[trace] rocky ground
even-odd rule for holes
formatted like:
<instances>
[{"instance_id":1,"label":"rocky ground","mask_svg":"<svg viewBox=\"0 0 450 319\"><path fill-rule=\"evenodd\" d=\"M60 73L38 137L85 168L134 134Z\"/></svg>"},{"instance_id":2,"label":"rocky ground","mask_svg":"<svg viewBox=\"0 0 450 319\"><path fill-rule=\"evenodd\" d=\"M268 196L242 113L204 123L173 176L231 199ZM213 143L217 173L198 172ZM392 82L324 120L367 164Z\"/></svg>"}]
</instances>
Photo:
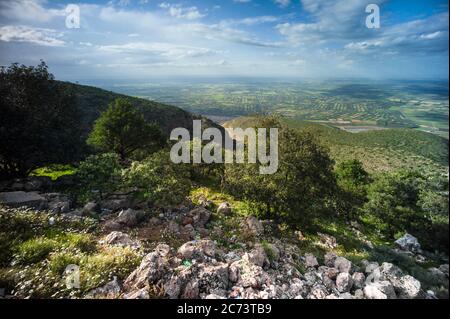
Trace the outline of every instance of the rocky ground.
<instances>
[{"instance_id":1,"label":"rocky ground","mask_svg":"<svg viewBox=\"0 0 450 319\"><path fill-rule=\"evenodd\" d=\"M140 265L123 278L112 277L110 282L86 293L83 298L107 298L146 299L150 298L255 299L285 298L304 299L345 299L448 298L449 263L431 266L426 269L427 276L435 284L425 283L413 277L407 269L401 269L392 263L375 260L360 260L355 263L335 253L335 249L339 244L334 237L328 234L319 234L321 246L326 248L323 254L315 254L302 250L302 232L293 232L288 240L280 235L279 226L271 221L262 221L252 216L235 216L231 205L224 202L216 207L206 198L201 198L196 204L188 203L177 208L153 210L148 208L145 203L134 202L130 193L115 194L102 201L89 203L82 207L74 207L68 197L58 193L47 192L41 179L29 180L4 185L0 197L0 203L5 206L16 207L26 206L48 211L57 216L79 219L93 218L99 220L97 238L99 245L127 247L144 253ZM426 265L427 253L420 250L420 245L414 237L407 234L396 242L395 251Z\"/></svg>"}]
</instances>

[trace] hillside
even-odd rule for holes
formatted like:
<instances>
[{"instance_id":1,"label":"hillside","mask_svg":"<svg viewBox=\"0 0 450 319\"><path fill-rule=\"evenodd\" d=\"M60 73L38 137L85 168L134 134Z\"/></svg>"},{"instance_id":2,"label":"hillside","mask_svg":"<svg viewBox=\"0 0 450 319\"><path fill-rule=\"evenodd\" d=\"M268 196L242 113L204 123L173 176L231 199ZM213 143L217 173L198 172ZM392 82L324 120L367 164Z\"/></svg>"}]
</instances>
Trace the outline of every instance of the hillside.
<instances>
[{"instance_id":1,"label":"hillside","mask_svg":"<svg viewBox=\"0 0 450 319\"><path fill-rule=\"evenodd\" d=\"M351 133L326 125L289 119L283 121L291 127L312 132L320 140L322 144L328 147L333 158L337 163L349 159L358 159L363 162L366 168L372 172L390 171L399 169L444 170L448 165L448 140L432 134L410 129L397 129L377 130L358 133ZM246 127L253 126L255 122L255 117L242 117L224 123L223 127Z\"/></svg>"},{"instance_id":2,"label":"hillside","mask_svg":"<svg viewBox=\"0 0 450 319\"><path fill-rule=\"evenodd\" d=\"M222 128L213 122L201 116L192 114L177 107L156 102L145 99L133 97L109 91L94 87L70 83L71 82L58 82L63 86L67 87L74 94L82 116L83 124L83 130L86 135L89 133L95 121L101 113L105 111L111 102L118 98L129 98L135 106L139 108L147 121L159 124L168 137L171 130L177 127L182 127L192 130L192 121L195 119L202 119L204 127L215 127Z\"/></svg>"}]
</instances>

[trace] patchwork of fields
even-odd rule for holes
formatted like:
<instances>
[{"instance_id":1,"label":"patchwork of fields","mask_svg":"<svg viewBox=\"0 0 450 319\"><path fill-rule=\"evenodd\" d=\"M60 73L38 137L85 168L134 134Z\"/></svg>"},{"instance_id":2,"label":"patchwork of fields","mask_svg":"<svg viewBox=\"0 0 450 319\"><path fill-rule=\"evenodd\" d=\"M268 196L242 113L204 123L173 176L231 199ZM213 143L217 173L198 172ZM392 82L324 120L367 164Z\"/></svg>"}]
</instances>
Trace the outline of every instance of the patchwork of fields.
<instances>
[{"instance_id":1,"label":"patchwork of fields","mask_svg":"<svg viewBox=\"0 0 450 319\"><path fill-rule=\"evenodd\" d=\"M413 128L448 138L448 114L449 106L447 82L427 81L416 82L408 81L375 82L359 83L344 81L257 81L241 80L217 81L169 82L111 85L108 89L126 94L142 97L181 107L192 112L221 119L255 114L276 113L293 119L324 122L337 127L343 126L348 131L360 132L357 127L365 127L362 131L374 128Z\"/></svg>"}]
</instances>

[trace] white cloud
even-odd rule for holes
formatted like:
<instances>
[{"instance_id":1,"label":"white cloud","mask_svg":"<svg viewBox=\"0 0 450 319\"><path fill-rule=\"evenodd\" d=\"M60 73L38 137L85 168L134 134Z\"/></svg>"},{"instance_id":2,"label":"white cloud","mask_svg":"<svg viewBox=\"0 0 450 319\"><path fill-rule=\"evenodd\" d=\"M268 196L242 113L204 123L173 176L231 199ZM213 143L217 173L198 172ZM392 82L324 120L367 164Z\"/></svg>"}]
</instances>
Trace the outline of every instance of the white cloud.
<instances>
[{"instance_id":1,"label":"white cloud","mask_svg":"<svg viewBox=\"0 0 450 319\"><path fill-rule=\"evenodd\" d=\"M239 25L239 24L248 26L252 26L267 23L271 23L276 22L280 19L278 17L266 15L267 16L246 17L248 18L238 19L231 19L222 21L221 24L230 25Z\"/></svg>"},{"instance_id":2,"label":"white cloud","mask_svg":"<svg viewBox=\"0 0 450 319\"><path fill-rule=\"evenodd\" d=\"M48 22L56 17L62 17L66 15L64 9L59 10L57 9L47 9L42 6L46 1L38 0L9 0L7 1L0 1L0 15L6 19L11 20L16 20L24 22L36 21L41 22Z\"/></svg>"},{"instance_id":3,"label":"white cloud","mask_svg":"<svg viewBox=\"0 0 450 319\"><path fill-rule=\"evenodd\" d=\"M11 42L26 42L35 44L43 46L49 46L53 47L60 46L64 46L65 44L64 40L58 39L63 35L51 29L35 28L24 26L13 26L9 25L7 26L0 27L0 41Z\"/></svg>"},{"instance_id":4,"label":"white cloud","mask_svg":"<svg viewBox=\"0 0 450 319\"><path fill-rule=\"evenodd\" d=\"M178 45L167 43L153 43L137 42L128 43L117 45L106 45L98 46L98 50L111 53L136 54L153 54L168 58L175 59L193 58L206 56L211 55L218 54L219 52L206 48L202 48L189 46Z\"/></svg>"},{"instance_id":5,"label":"white cloud","mask_svg":"<svg viewBox=\"0 0 450 319\"><path fill-rule=\"evenodd\" d=\"M184 8L181 4L171 4L164 2L159 5L160 8L167 9L168 12L170 16L181 19L194 20L199 19L205 16L205 14L200 13L196 6Z\"/></svg>"}]
</instances>

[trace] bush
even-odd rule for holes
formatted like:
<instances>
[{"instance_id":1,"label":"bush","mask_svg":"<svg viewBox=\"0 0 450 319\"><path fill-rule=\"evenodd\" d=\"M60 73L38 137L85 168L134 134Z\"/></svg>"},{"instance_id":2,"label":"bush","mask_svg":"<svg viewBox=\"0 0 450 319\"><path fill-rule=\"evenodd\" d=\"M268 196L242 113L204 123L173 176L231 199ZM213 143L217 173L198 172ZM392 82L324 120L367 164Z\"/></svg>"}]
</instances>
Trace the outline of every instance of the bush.
<instances>
[{"instance_id":1,"label":"bush","mask_svg":"<svg viewBox=\"0 0 450 319\"><path fill-rule=\"evenodd\" d=\"M161 151L152 155L142 162L133 162L130 168L124 171L124 178L128 186L140 188L141 196L157 205L180 204L190 193L191 185L188 166L181 164L175 164L170 160L169 151Z\"/></svg>"},{"instance_id":2,"label":"bush","mask_svg":"<svg viewBox=\"0 0 450 319\"><path fill-rule=\"evenodd\" d=\"M90 156L84 161L80 163L76 176L80 186L81 197L80 200L85 201L92 199L101 199L108 193L116 190L120 187L122 182L121 177L121 166L119 162L119 157L115 154L102 154L100 155L94 155Z\"/></svg>"}]
</instances>

